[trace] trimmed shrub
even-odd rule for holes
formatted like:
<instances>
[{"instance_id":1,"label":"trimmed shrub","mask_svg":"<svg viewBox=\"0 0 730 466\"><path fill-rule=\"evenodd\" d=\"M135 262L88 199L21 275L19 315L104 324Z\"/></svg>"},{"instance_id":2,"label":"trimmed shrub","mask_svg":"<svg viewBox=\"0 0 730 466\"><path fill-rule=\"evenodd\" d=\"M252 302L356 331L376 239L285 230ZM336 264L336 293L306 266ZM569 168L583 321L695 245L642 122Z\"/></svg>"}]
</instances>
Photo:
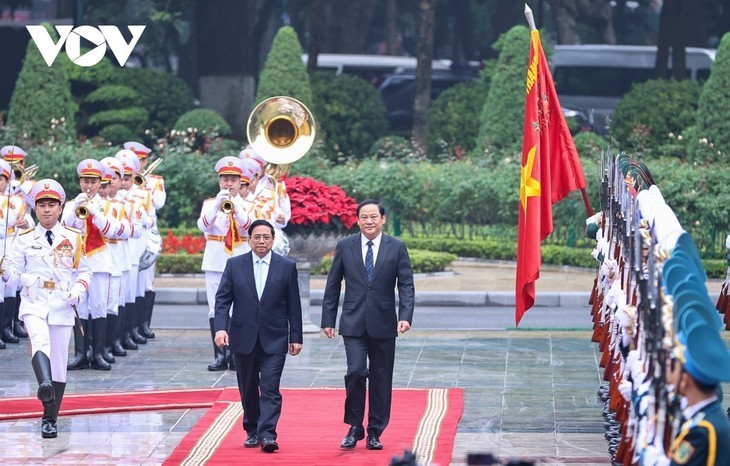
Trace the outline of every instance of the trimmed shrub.
<instances>
[{"instance_id":1,"label":"trimmed shrub","mask_svg":"<svg viewBox=\"0 0 730 466\"><path fill-rule=\"evenodd\" d=\"M432 160L460 159L475 148L479 127L476 123L486 100L489 87L488 82L483 78L476 81L458 84L444 91L432 102L428 112L428 158Z\"/></svg>"},{"instance_id":2,"label":"trimmed shrub","mask_svg":"<svg viewBox=\"0 0 730 466\"><path fill-rule=\"evenodd\" d=\"M416 152L411 142L403 137L394 135L387 135L375 141L372 145L369 152L375 159L402 160L411 160L420 158Z\"/></svg>"},{"instance_id":3,"label":"trimmed shrub","mask_svg":"<svg viewBox=\"0 0 730 466\"><path fill-rule=\"evenodd\" d=\"M120 145L127 141L133 140L137 138L136 134L124 125L115 123L116 124L111 124L103 128L99 131L99 136L103 138L106 141L114 145Z\"/></svg>"},{"instance_id":4,"label":"trimmed shrub","mask_svg":"<svg viewBox=\"0 0 730 466\"><path fill-rule=\"evenodd\" d=\"M476 147L480 152L484 149L490 147L505 149L519 148L522 141L522 133L524 121L524 109L526 65L530 41L530 33L528 28L524 26L514 26L496 41L493 48L499 52L499 56L479 120L479 130Z\"/></svg>"},{"instance_id":5,"label":"trimmed shrub","mask_svg":"<svg viewBox=\"0 0 730 466\"><path fill-rule=\"evenodd\" d=\"M711 69L711 73L700 94L697 115L698 134L712 142L721 154L716 156L713 160L725 160L730 151L730 33L725 33L717 49L715 61Z\"/></svg>"},{"instance_id":6,"label":"trimmed shrub","mask_svg":"<svg viewBox=\"0 0 730 466\"><path fill-rule=\"evenodd\" d=\"M160 254L157 259L156 264L156 272L159 273L182 274L199 273L201 271L203 254Z\"/></svg>"},{"instance_id":7,"label":"trimmed shrub","mask_svg":"<svg viewBox=\"0 0 730 466\"><path fill-rule=\"evenodd\" d=\"M17 80L10 101L8 111L7 124L16 128L21 138L15 142L21 146L28 143L45 141L48 137L52 119L63 120L69 125L71 141L75 138L75 123L74 110L75 106L72 99L69 82L64 65L57 61L52 66L48 67L33 41L29 40L23 65ZM58 41L57 32L47 23L43 23L54 41Z\"/></svg>"},{"instance_id":8,"label":"trimmed shrub","mask_svg":"<svg viewBox=\"0 0 730 466\"><path fill-rule=\"evenodd\" d=\"M139 103L140 96L135 90L127 86L119 85L104 85L89 93L84 100L84 104L92 108L112 108L117 109L129 107L133 107Z\"/></svg>"},{"instance_id":9,"label":"trimmed shrub","mask_svg":"<svg viewBox=\"0 0 730 466\"><path fill-rule=\"evenodd\" d=\"M457 259L456 255L450 253L430 251L413 249L409 249L409 255L414 273L428 273L444 271L453 261ZM328 275L333 260L333 256L326 256L315 266L311 270L311 275Z\"/></svg>"},{"instance_id":10,"label":"trimmed shrub","mask_svg":"<svg viewBox=\"0 0 730 466\"><path fill-rule=\"evenodd\" d=\"M625 149L640 149L651 148L667 142L670 133L679 133L694 122L701 85L687 80L682 81L659 79L654 79L633 86L630 92L626 94L616 107L611 128L611 135L616 138L620 146Z\"/></svg>"},{"instance_id":11,"label":"trimmed shrub","mask_svg":"<svg viewBox=\"0 0 730 466\"><path fill-rule=\"evenodd\" d=\"M193 108L194 97L190 89L184 81L178 77L168 73L139 68L121 68L116 73L114 83L126 86L135 90L141 96L135 106L147 109L149 121L145 129L151 129L154 134L163 134L171 129L176 120L184 113Z\"/></svg>"},{"instance_id":12,"label":"trimmed shrub","mask_svg":"<svg viewBox=\"0 0 730 466\"><path fill-rule=\"evenodd\" d=\"M303 52L295 31L291 26L284 26L277 32L260 74L254 106L266 99L275 96L290 96L300 101L309 108L313 109L313 100L309 77L301 57Z\"/></svg>"},{"instance_id":13,"label":"trimmed shrub","mask_svg":"<svg viewBox=\"0 0 730 466\"><path fill-rule=\"evenodd\" d=\"M312 109L320 132L318 137L323 143L322 149L329 160L336 161L345 158L361 159L365 157L373 141L384 135L388 126L386 115L386 108L381 95L375 88L359 77L344 74L338 75L324 71L317 71L310 76L314 105Z\"/></svg>"},{"instance_id":14,"label":"trimmed shrub","mask_svg":"<svg viewBox=\"0 0 730 466\"><path fill-rule=\"evenodd\" d=\"M100 111L90 116L88 121L88 125L93 128L101 129L114 124L119 124L125 126L130 129L137 138L141 138L145 131L145 127L148 121L148 113L146 109L139 107L126 108Z\"/></svg>"},{"instance_id":15,"label":"trimmed shrub","mask_svg":"<svg viewBox=\"0 0 730 466\"><path fill-rule=\"evenodd\" d=\"M119 67L114 65L107 57L103 57L100 62L93 66L85 67L79 66L73 63L68 57L67 53L64 51L59 54L57 60L64 65L71 87L72 95L78 98L82 97L99 87L113 82L115 78L115 74L119 71ZM80 54L86 53L90 49L82 48Z\"/></svg>"},{"instance_id":16,"label":"trimmed shrub","mask_svg":"<svg viewBox=\"0 0 730 466\"><path fill-rule=\"evenodd\" d=\"M217 136L228 136L231 132L231 128L224 118L214 110L206 108L200 108L189 110L178 118L173 127L176 131L188 130L188 128L197 129L197 133L202 136L213 133Z\"/></svg>"}]
</instances>

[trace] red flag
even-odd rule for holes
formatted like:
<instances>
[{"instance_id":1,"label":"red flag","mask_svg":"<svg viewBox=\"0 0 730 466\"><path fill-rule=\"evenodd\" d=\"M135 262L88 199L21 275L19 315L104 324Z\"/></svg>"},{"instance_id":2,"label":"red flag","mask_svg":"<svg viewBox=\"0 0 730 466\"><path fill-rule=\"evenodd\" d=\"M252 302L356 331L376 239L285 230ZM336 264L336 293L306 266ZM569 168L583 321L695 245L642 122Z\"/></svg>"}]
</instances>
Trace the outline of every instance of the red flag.
<instances>
[{"instance_id":1,"label":"red flag","mask_svg":"<svg viewBox=\"0 0 730 466\"><path fill-rule=\"evenodd\" d=\"M516 326L526 312L535 302L535 282L539 276L541 261L540 243L553 231L552 214L552 205L566 196L570 191L585 187L585 181L577 151L562 111L537 30L532 30L526 85L526 95L519 210L516 285Z\"/></svg>"},{"instance_id":2,"label":"red flag","mask_svg":"<svg viewBox=\"0 0 730 466\"><path fill-rule=\"evenodd\" d=\"M224 240L224 247L225 251L229 254L233 254L233 250L235 246L241 242L239 233L238 232L238 228L232 211L229 215L229 226L226 234Z\"/></svg>"},{"instance_id":3,"label":"red flag","mask_svg":"<svg viewBox=\"0 0 730 466\"><path fill-rule=\"evenodd\" d=\"M85 255L90 256L104 249L106 244L103 235L97 226L93 222L93 214L89 214L85 220L86 229L85 230L84 238Z\"/></svg>"}]
</instances>

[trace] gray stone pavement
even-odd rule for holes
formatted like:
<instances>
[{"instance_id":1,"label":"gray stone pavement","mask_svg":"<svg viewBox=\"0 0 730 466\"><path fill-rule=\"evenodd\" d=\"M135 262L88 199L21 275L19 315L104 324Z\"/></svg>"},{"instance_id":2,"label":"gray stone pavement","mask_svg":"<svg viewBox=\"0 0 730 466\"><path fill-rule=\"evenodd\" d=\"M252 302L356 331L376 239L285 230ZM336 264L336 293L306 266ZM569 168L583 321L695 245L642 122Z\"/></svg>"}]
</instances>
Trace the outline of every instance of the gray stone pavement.
<instances>
[{"instance_id":1,"label":"gray stone pavement","mask_svg":"<svg viewBox=\"0 0 730 466\"><path fill-rule=\"evenodd\" d=\"M398 387L456 387L464 389L464 412L459 423L451 465L465 465L468 452L492 453L504 462L515 456L542 464L608 464L607 444L603 437L603 420L596 392L601 379L596 345L591 343L589 331L530 330L527 326L518 330L413 330L398 339L394 385ZM74 416L60 419L58 439L41 440L38 418L0 422L0 439L5 447L0 459L1 464L161 464L203 413L201 409ZM67 394L191 387L236 386L235 373L206 371L206 365L213 359L209 332L202 330L175 328L175 312L161 312L152 319L158 337L123 358L118 358L111 371L69 371ZM341 338L330 340L317 333L306 335L302 355L288 358L281 383L285 387L342 387L346 359ZM416 288L433 292L510 292L514 282L514 265L500 263L480 264L458 261L452 273L417 277ZM29 364L29 347L26 340L0 352L0 397L34 395L37 387ZM544 269L538 288L538 299L548 291L588 293L595 272L582 270ZM158 293L170 288L196 290L201 278L158 278ZM336 450L340 438L322 440ZM322 288L315 277L311 282L314 292ZM388 447L387 429L382 439ZM281 439L282 448L286 448L286 439Z\"/></svg>"}]
</instances>

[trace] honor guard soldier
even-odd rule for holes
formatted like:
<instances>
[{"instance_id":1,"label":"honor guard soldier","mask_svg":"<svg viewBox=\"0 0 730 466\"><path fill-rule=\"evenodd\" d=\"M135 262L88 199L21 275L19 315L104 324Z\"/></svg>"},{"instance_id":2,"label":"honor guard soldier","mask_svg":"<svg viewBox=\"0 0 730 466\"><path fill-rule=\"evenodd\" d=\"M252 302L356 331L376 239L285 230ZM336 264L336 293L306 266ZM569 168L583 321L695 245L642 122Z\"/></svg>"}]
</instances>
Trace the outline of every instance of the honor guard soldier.
<instances>
[{"instance_id":1,"label":"honor guard soldier","mask_svg":"<svg viewBox=\"0 0 730 466\"><path fill-rule=\"evenodd\" d=\"M6 189L15 201L13 204L19 208L16 214L17 222L8 226L7 237L14 237L16 231L24 230L35 225L30 212L32 205L28 201L27 195L35 182L28 180L19 180L14 176ZM4 301L1 306L5 309L4 317L5 321L1 321L3 338L10 343L18 343L20 338L26 338L27 334L23 325L18 316L19 308L19 301L18 290L7 286L4 291ZM21 147L9 145L0 148L0 154L5 161L9 163L13 172L24 172L26 153Z\"/></svg>"},{"instance_id":2,"label":"honor guard soldier","mask_svg":"<svg viewBox=\"0 0 730 466\"><path fill-rule=\"evenodd\" d=\"M115 158L120 161L124 169L124 175L121 182L121 189L116 196L125 201L129 216L139 227L139 236L133 236L129 238L129 249L132 266L129 275L129 284L125 296L125 317L122 343L125 349L138 349L138 344L147 344L147 339L138 332L144 317L144 302L145 287L139 278L139 272L140 258L147 245L149 230L155 226L155 216L153 203L149 190L140 188L134 181L136 175L140 173L139 158L131 151L123 149L117 152Z\"/></svg>"},{"instance_id":3,"label":"honor guard soldier","mask_svg":"<svg viewBox=\"0 0 730 466\"><path fill-rule=\"evenodd\" d=\"M106 344L110 349L112 356L126 356L127 352L122 344L123 325L126 311L124 307L125 299L125 291L129 283L129 272L131 268L131 259L129 251L129 238L136 238L140 236L141 225L136 225L128 216L127 204L118 197L124 172L124 168L120 161L113 157L107 157L101 160L102 164L111 170L111 179L108 186L106 199L110 204L107 213L121 222L124 227L129 233L128 237L121 237L116 240L109 240L108 245L118 265L120 277L117 289L113 283L109 306L107 312L107 339Z\"/></svg>"},{"instance_id":4,"label":"honor guard soldier","mask_svg":"<svg viewBox=\"0 0 730 466\"><path fill-rule=\"evenodd\" d=\"M718 391L720 382L730 381L730 354L723 341L716 326L700 318L694 318L678 333L667 381L673 385L676 394L681 397L686 403L682 411L682 424L679 433L672 443L666 456L662 448L652 444L646 448L639 463L646 466L686 465L693 466L730 466L730 423L722 407Z\"/></svg>"},{"instance_id":5,"label":"honor guard soldier","mask_svg":"<svg viewBox=\"0 0 730 466\"><path fill-rule=\"evenodd\" d=\"M4 160L0 160L0 246L5 252L15 236L9 236L14 229L20 209L19 207L25 204L9 194L8 188L13 178L13 173L10 164ZM0 335L0 349L5 349L6 345L1 338L14 337L8 341L18 343L19 339L12 332L13 318L15 310L9 308L6 312L0 296L0 324L2 324L2 335ZM0 286L4 293L5 283L0 283ZM5 316L8 319L6 324ZM11 287L13 291L16 289Z\"/></svg>"},{"instance_id":6,"label":"honor guard soldier","mask_svg":"<svg viewBox=\"0 0 730 466\"><path fill-rule=\"evenodd\" d=\"M83 240L80 232L63 226L58 222L65 199L65 192L59 183L49 178L37 182L28 195L33 202L39 224L34 228L26 230L18 235L2 265L2 279L7 283L19 282L21 286L20 318L24 321L31 344L31 363L39 386L37 396L44 406L41 428L42 438L55 438L57 434L57 419L65 389L69 342L75 314L74 308L85 295L92 277L92 272L83 251Z\"/></svg>"},{"instance_id":7,"label":"honor guard soldier","mask_svg":"<svg viewBox=\"0 0 730 466\"><path fill-rule=\"evenodd\" d=\"M152 200L155 218L157 217L157 211L161 209L164 205L166 200L166 195L163 176L152 173L145 173L148 167L151 149L140 143L132 141L124 143L124 149L130 150L136 154L140 162L140 173L144 175L138 178L143 181L142 188L149 190ZM144 284L144 299L141 304L144 310L141 320L139 330L140 335L152 340L155 336L150 328L150 324L154 306L156 295L154 287L154 281L156 265L156 260L148 268L140 270L140 279ZM159 235L156 225L150 231L149 235Z\"/></svg>"},{"instance_id":8,"label":"honor guard soldier","mask_svg":"<svg viewBox=\"0 0 730 466\"><path fill-rule=\"evenodd\" d=\"M86 159L78 163L77 170L81 192L72 202L67 203L63 211L62 221L65 226L78 229L82 232L85 253L94 276L89 288L87 299L82 300L78 308L81 325L74 328L75 358L67 365L70 370L91 368L97 370L108 370L112 368L103 356L107 323L106 319L111 277L114 265L107 243L109 239L114 239L125 234L122 224L117 220L108 217L104 211L105 203L98 193L105 167L98 160ZM86 344L87 340L91 347L91 360L87 358ZM82 332L81 326L87 330Z\"/></svg>"},{"instance_id":9,"label":"honor guard soldier","mask_svg":"<svg viewBox=\"0 0 730 466\"><path fill-rule=\"evenodd\" d=\"M208 366L208 370L215 371L227 370L229 366L224 350L215 344L215 330L214 326L215 308L215 297L226 263L229 258L249 252L250 247L245 240L247 230L253 219L249 217L250 207L244 200L247 194L251 171L245 169L243 161L237 157L225 156L217 162L215 169L219 176L220 191L215 198L205 200L197 224L206 237L206 244L203 257L202 268L205 274L206 289L209 311L208 315L211 337L213 344L215 361Z\"/></svg>"}]
</instances>

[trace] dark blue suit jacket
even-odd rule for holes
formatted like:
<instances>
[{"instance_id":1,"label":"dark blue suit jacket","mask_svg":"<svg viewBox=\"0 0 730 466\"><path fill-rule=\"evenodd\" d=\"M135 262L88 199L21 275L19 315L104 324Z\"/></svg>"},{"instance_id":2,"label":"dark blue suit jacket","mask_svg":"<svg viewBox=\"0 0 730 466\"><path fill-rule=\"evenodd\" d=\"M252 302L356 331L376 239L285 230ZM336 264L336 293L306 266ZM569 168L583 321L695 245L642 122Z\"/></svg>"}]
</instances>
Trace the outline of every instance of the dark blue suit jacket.
<instances>
[{"instance_id":1,"label":"dark blue suit jacket","mask_svg":"<svg viewBox=\"0 0 730 466\"><path fill-rule=\"evenodd\" d=\"M257 297L253 267L252 251L246 254L228 259L216 294L215 307L215 331L226 330L229 334L229 348L236 353L250 354L258 337L264 351L269 354L287 354L289 343L303 343L302 314L297 275L296 264L291 259L272 253L271 262L261 300ZM233 304L232 313L229 320L229 310Z\"/></svg>"},{"instance_id":2,"label":"dark blue suit jacket","mask_svg":"<svg viewBox=\"0 0 730 466\"><path fill-rule=\"evenodd\" d=\"M366 331L371 338L395 338L397 334L397 322L402 320L412 323L414 304L414 288L412 267L405 244L399 239L383 234L376 259L372 283L368 284L363 260L361 242L361 232L341 240L336 247L332 265L328 275L323 299L321 328L335 328L342 280L344 278L346 286L340 321L339 332L342 336L362 336ZM396 312L395 289L397 285L399 296L399 306Z\"/></svg>"}]
</instances>

